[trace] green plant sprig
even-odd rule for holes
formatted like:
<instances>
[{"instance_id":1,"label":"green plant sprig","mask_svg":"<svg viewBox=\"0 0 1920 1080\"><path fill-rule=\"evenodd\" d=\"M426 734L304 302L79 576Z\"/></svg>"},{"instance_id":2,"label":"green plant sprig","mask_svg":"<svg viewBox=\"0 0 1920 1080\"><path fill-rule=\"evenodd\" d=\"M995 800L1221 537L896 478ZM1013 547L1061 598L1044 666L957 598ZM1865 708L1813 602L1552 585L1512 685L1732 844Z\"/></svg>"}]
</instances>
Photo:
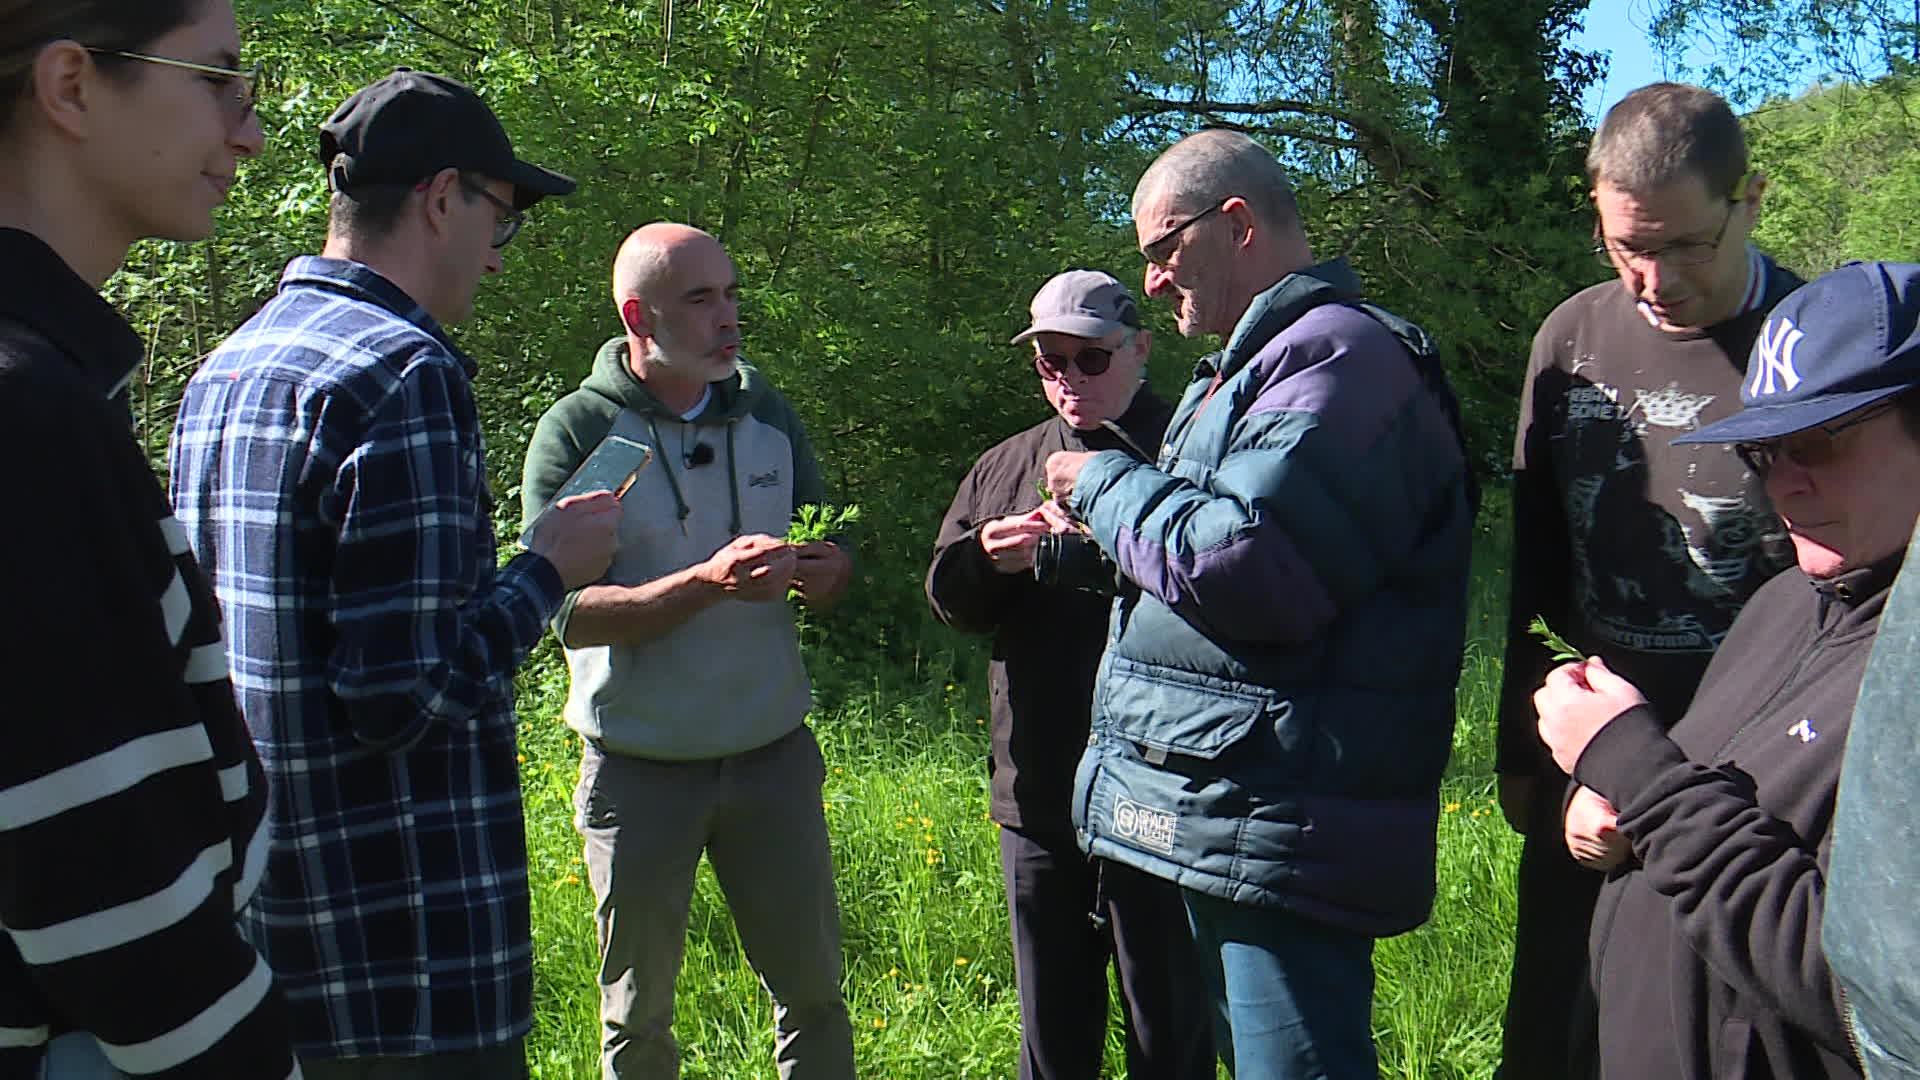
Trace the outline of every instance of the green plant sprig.
<instances>
[{"instance_id":1,"label":"green plant sprig","mask_svg":"<svg viewBox=\"0 0 1920 1080\"><path fill-rule=\"evenodd\" d=\"M789 527L786 540L789 544L800 545L826 540L845 531L861 519L860 508L856 505L837 507L821 504L807 504L799 507Z\"/></svg>"},{"instance_id":2,"label":"green plant sprig","mask_svg":"<svg viewBox=\"0 0 1920 1080\"><path fill-rule=\"evenodd\" d=\"M1549 626L1543 617L1536 615L1528 628L1528 632L1539 639L1552 652L1554 661L1585 662L1587 656L1569 643Z\"/></svg>"},{"instance_id":3,"label":"green plant sprig","mask_svg":"<svg viewBox=\"0 0 1920 1080\"><path fill-rule=\"evenodd\" d=\"M843 533L860 520L860 508L856 505L837 507L825 504L804 504L797 509L785 539L789 545L798 546L827 540ZM792 601L799 599L799 591L789 588L786 599Z\"/></svg>"}]
</instances>

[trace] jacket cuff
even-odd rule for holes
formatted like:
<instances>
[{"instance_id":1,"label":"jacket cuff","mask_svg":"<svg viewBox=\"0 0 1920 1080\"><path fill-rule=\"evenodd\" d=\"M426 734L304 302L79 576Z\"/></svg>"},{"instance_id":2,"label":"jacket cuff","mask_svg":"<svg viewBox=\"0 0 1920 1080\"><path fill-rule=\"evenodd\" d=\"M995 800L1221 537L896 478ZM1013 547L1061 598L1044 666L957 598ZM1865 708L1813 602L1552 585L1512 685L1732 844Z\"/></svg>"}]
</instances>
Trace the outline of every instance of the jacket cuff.
<instances>
[{"instance_id":1,"label":"jacket cuff","mask_svg":"<svg viewBox=\"0 0 1920 1080\"><path fill-rule=\"evenodd\" d=\"M1650 706L1639 705L1622 712L1598 731L1575 764L1574 779L1597 792L1617 808L1623 808L1633 801L1669 768L1686 764L1687 756L1667 735Z\"/></svg>"},{"instance_id":2,"label":"jacket cuff","mask_svg":"<svg viewBox=\"0 0 1920 1080\"><path fill-rule=\"evenodd\" d=\"M560 573L551 561L544 556L527 550L511 559L506 567L523 574L529 587L528 591L540 615L540 621L543 625L554 619L567 595Z\"/></svg>"},{"instance_id":3,"label":"jacket cuff","mask_svg":"<svg viewBox=\"0 0 1920 1080\"><path fill-rule=\"evenodd\" d=\"M1086 461L1076 479L1072 490L1065 501L1076 518L1082 521L1090 521L1092 504L1124 474L1137 467L1145 467L1139 461L1123 451L1098 451Z\"/></svg>"}]
</instances>

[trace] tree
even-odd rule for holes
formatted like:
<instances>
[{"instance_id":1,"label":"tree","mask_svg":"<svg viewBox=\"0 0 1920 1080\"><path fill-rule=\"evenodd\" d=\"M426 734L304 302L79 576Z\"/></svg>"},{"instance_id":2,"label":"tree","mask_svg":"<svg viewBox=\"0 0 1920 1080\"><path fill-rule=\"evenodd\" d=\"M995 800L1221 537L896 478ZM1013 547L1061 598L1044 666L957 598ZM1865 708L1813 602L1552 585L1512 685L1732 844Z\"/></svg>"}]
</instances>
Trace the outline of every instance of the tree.
<instances>
[{"instance_id":1,"label":"tree","mask_svg":"<svg viewBox=\"0 0 1920 1080\"><path fill-rule=\"evenodd\" d=\"M1772 102L1746 115L1754 162L1771 178L1764 211L1756 230L1756 242L1808 278L1853 259L1920 261L1920 225L1912 211L1920 202L1920 79L1889 76L1870 85L1842 84L1813 88L1795 99Z\"/></svg>"},{"instance_id":2,"label":"tree","mask_svg":"<svg viewBox=\"0 0 1920 1080\"><path fill-rule=\"evenodd\" d=\"M632 226L667 217L715 231L738 261L746 296L746 351L793 399L819 444L837 499L865 507L864 586L837 621L857 643L908 653L925 626L917 582L935 524L962 470L983 447L1044 415L1029 368L1007 344L1039 282L1072 265L1138 273L1126 208L1134 179L1166 143L1206 122L1260 135L1294 171L1318 249L1349 256L1380 301L1424 323L1444 345L1469 410L1477 456L1493 466L1503 455L1527 339L1547 308L1590 277L1576 161L1585 136L1572 103L1596 67L1564 46L1580 0L1337 0L1323 7L1298 0L655 0L641 6L615 0L240 0L246 51L274 73L262 102L269 150L248 167L212 243L142 248L113 288L153 347L141 420L150 450L163 446L179 384L204 352L269 296L285 259L319 248L327 198L312 133L339 100L398 64L443 71L474 85L502 117L522 155L576 175L580 193L540 204L458 339L483 366L479 390L502 515L516 504L519 460L534 419L582 375L598 342L619 329L604 289L613 249ZM1182 382L1200 346L1158 333L1154 368L1163 384Z\"/></svg>"}]
</instances>

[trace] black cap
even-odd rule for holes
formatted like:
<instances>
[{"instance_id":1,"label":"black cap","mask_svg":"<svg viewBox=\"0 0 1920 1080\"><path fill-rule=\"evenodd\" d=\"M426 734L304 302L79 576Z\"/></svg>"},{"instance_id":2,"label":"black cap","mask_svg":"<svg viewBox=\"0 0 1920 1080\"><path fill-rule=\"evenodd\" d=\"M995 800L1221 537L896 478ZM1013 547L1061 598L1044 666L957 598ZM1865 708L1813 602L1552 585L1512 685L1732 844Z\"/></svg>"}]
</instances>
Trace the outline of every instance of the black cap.
<instances>
[{"instance_id":1,"label":"black cap","mask_svg":"<svg viewBox=\"0 0 1920 1080\"><path fill-rule=\"evenodd\" d=\"M368 184L412 184L450 167L514 184L516 209L524 210L546 195L570 195L578 185L571 178L515 158L507 133L493 112L469 87L443 76L400 68L351 96L320 126L319 157L334 190L349 190Z\"/></svg>"}]
</instances>

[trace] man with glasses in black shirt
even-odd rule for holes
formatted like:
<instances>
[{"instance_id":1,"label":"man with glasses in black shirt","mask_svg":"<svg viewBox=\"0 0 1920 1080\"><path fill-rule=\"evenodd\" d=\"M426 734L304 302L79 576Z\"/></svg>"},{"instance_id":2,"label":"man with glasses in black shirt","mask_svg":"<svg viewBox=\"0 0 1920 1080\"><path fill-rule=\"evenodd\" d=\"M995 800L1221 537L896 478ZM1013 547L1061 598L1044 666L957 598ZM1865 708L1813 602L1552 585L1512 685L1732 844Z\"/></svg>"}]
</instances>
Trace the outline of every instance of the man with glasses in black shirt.
<instances>
[{"instance_id":1,"label":"man with glasses in black shirt","mask_svg":"<svg viewBox=\"0 0 1920 1080\"><path fill-rule=\"evenodd\" d=\"M1672 440L1739 410L1741 381L1767 312L1801 281L1748 244L1767 182L1749 163L1740 124L1723 100L1699 87L1660 82L1637 90L1608 111L1587 157L1596 221L1594 253L1616 276L1561 303L1537 332L1524 384L1514 457L1514 538L1509 627L1496 763L1503 812L1526 840L1518 875L1519 915L1501 1075L1509 1080L1577 1075L1590 1051L1569 1043L1570 1020L1587 953L1588 924L1603 876L1625 857L1612 806L1585 789L1571 793L1536 734L1532 696L1550 667L1549 653L1526 629L1539 616L1588 655L1597 655L1648 694L1661 717L1679 718L1737 611L1760 585L1793 560L1783 532L1754 473L1725 445L1671 446Z\"/></svg>"}]
</instances>

